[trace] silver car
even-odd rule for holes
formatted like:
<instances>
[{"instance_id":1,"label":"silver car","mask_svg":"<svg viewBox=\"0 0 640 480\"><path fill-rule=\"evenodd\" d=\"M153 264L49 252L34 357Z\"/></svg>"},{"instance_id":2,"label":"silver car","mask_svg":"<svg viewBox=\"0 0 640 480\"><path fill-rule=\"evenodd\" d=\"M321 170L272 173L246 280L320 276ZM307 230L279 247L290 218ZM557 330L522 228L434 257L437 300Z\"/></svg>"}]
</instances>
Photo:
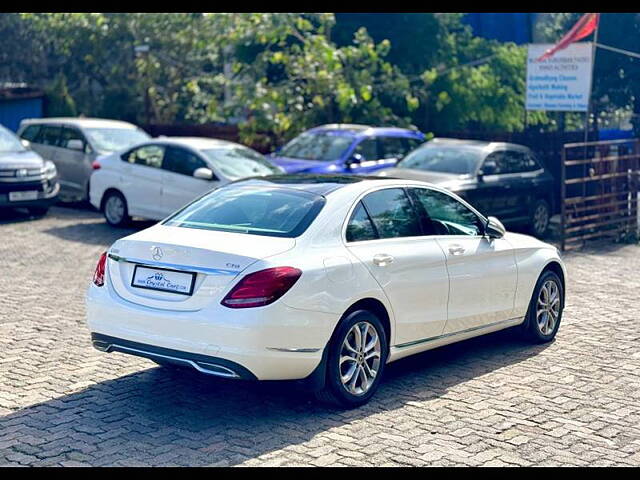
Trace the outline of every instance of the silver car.
<instances>
[{"instance_id":1,"label":"silver car","mask_svg":"<svg viewBox=\"0 0 640 480\"><path fill-rule=\"evenodd\" d=\"M60 199L70 201L81 201L88 200L89 180L94 169L99 167L99 163L94 163L99 156L128 148L151 138L148 134L138 127L126 122L102 119L86 118L43 118L23 120L18 131L24 145L38 153L46 160L50 160L56 165L61 186Z\"/></svg>"}]
</instances>

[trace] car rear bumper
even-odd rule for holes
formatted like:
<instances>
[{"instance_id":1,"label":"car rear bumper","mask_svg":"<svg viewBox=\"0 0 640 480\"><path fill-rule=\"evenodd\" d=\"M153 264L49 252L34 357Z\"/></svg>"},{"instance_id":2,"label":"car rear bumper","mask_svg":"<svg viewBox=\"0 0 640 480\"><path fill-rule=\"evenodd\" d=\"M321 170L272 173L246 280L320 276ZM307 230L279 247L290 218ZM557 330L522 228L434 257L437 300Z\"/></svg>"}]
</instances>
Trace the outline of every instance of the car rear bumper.
<instances>
[{"instance_id":1,"label":"car rear bumper","mask_svg":"<svg viewBox=\"0 0 640 480\"><path fill-rule=\"evenodd\" d=\"M249 380L257 380L256 376L244 367L234 362L221 358L171 349L140 343L92 332L91 337L93 346L98 350L109 353L115 351L183 366L191 367L200 372L220 377Z\"/></svg>"},{"instance_id":2,"label":"car rear bumper","mask_svg":"<svg viewBox=\"0 0 640 480\"><path fill-rule=\"evenodd\" d=\"M108 283L102 287L90 286L87 295L87 321L96 348L107 352L116 351L186 365L204 373L230 378L268 380L298 380L309 377L321 362L324 349L338 320L334 315L289 308L281 302L254 309L229 309L218 304L196 311L177 311L146 307L121 298ZM235 375L219 374L226 369L231 370Z\"/></svg>"}]
</instances>

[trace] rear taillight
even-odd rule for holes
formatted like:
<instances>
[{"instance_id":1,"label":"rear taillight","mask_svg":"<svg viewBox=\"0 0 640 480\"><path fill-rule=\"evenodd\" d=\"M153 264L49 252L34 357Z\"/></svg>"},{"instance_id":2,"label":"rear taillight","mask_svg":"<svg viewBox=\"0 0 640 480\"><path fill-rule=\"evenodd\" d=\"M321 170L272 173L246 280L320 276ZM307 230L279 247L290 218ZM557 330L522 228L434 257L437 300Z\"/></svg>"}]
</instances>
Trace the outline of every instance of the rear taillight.
<instances>
[{"instance_id":1,"label":"rear taillight","mask_svg":"<svg viewBox=\"0 0 640 480\"><path fill-rule=\"evenodd\" d=\"M91 165L92 165L93 170L97 170L101 168L101 164L97 161L93 161Z\"/></svg>"},{"instance_id":2,"label":"rear taillight","mask_svg":"<svg viewBox=\"0 0 640 480\"><path fill-rule=\"evenodd\" d=\"M268 305L274 302L288 291L296 282L300 277L302 273L300 270L292 267L275 267L252 273L246 276L236 284L222 301L222 305L232 308L248 308Z\"/></svg>"},{"instance_id":3,"label":"rear taillight","mask_svg":"<svg viewBox=\"0 0 640 480\"><path fill-rule=\"evenodd\" d=\"M104 285L104 280L105 270L106 264L107 254L105 251L100 257L93 276L93 282L96 286L100 287Z\"/></svg>"}]
</instances>

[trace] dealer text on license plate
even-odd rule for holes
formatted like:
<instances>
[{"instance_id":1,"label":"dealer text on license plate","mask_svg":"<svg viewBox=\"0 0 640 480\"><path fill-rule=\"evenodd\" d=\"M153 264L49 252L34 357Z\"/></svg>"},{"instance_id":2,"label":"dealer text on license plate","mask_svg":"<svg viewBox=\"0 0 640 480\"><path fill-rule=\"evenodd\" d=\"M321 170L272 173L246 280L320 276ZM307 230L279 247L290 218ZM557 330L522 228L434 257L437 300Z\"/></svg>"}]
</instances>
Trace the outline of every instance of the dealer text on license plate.
<instances>
[{"instance_id":1,"label":"dealer text on license plate","mask_svg":"<svg viewBox=\"0 0 640 480\"><path fill-rule=\"evenodd\" d=\"M153 268L135 265L131 286L133 287L181 294L190 296L193 292L196 274L189 272L183 272L159 268Z\"/></svg>"}]
</instances>

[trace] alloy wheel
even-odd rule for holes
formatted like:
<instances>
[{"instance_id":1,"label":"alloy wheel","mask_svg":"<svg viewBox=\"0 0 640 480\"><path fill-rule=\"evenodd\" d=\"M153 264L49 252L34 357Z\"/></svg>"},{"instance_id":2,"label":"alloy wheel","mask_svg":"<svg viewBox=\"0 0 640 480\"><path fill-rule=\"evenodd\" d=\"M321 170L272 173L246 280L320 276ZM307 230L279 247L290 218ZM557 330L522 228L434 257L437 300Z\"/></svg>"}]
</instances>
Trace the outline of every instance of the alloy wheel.
<instances>
[{"instance_id":1,"label":"alloy wheel","mask_svg":"<svg viewBox=\"0 0 640 480\"><path fill-rule=\"evenodd\" d=\"M345 389L353 395L364 395L372 386L379 372L381 357L381 342L377 330L371 323L365 321L354 324L345 337L341 348L339 364L341 382Z\"/></svg>"},{"instance_id":2,"label":"alloy wheel","mask_svg":"<svg viewBox=\"0 0 640 480\"><path fill-rule=\"evenodd\" d=\"M536 318L539 331L544 335L549 335L553 332L558 320L560 313L560 307L561 301L559 288L557 284L554 280L547 280L542 286L539 293L537 301Z\"/></svg>"},{"instance_id":3,"label":"alloy wheel","mask_svg":"<svg viewBox=\"0 0 640 480\"><path fill-rule=\"evenodd\" d=\"M542 235L546 230L548 225L549 219L549 213L547 207L541 202L536 208L533 218L534 227L535 231L538 235Z\"/></svg>"},{"instance_id":4,"label":"alloy wheel","mask_svg":"<svg viewBox=\"0 0 640 480\"><path fill-rule=\"evenodd\" d=\"M121 222L123 218L125 209L124 203L120 197L116 195L111 195L107 200L105 204L105 215L110 223L117 224Z\"/></svg>"}]
</instances>

